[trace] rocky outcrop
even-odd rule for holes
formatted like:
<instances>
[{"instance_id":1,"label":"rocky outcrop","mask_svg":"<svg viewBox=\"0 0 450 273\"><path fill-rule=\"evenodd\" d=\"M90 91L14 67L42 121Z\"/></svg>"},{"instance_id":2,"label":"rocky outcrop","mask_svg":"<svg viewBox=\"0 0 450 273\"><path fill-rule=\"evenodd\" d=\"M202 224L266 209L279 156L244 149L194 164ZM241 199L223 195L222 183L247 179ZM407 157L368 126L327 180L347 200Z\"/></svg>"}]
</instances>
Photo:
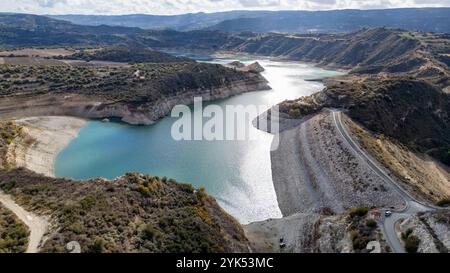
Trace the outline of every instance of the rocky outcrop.
<instances>
[{"instance_id":1,"label":"rocky outcrop","mask_svg":"<svg viewBox=\"0 0 450 273\"><path fill-rule=\"evenodd\" d=\"M228 63L227 66L235 68L241 68L245 67L245 64L239 61L235 61Z\"/></svg>"},{"instance_id":2,"label":"rocky outcrop","mask_svg":"<svg viewBox=\"0 0 450 273\"><path fill-rule=\"evenodd\" d=\"M185 63L173 63L169 64L143 64L121 67L96 67L87 69L76 67L66 67L60 68L48 67L4 67L2 71L9 74L14 73L19 77L29 77L22 86L11 84L3 97L0 91L0 114L6 117L14 117L52 115L61 115L88 118L119 118L128 123L138 125L147 125L169 114L173 107L180 104L187 105L192 104L195 97L201 97L206 101L225 98L245 92L270 89L267 80L258 73L246 71L238 71L215 64ZM34 83L38 77L44 78L38 86ZM82 76L64 78L69 75L82 73ZM6 83L11 79L5 78Z\"/></svg>"},{"instance_id":3,"label":"rocky outcrop","mask_svg":"<svg viewBox=\"0 0 450 273\"><path fill-rule=\"evenodd\" d=\"M265 71L264 67L259 64L259 62L255 62L251 64L247 65L239 61L235 61L225 65L228 67L230 67L240 71L256 73L261 73Z\"/></svg>"},{"instance_id":4,"label":"rocky outcrop","mask_svg":"<svg viewBox=\"0 0 450 273\"><path fill-rule=\"evenodd\" d=\"M266 81L258 77L257 81L244 81L234 82L229 86L205 90L199 89L185 92L185 93L165 98L149 103L142 104L137 106L131 103L102 104L89 107L85 107L85 110L78 113L72 113L77 116L79 115L87 118L97 118L114 117L121 118L124 122L135 125L148 125L169 114L173 107L177 105L189 105L193 103L195 97L201 97L204 101L208 101L226 98L246 92L270 89Z\"/></svg>"},{"instance_id":5,"label":"rocky outcrop","mask_svg":"<svg viewBox=\"0 0 450 273\"><path fill-rule=\"evenodd\" d=\"M55 96L44 95L39 97L33 97L25 99L21 98L9 98L0 104L0 111L3 116L46 116L50 115L59 116L71 116L85 118L101 119L106 118L118 118L127 123L135 125L148 125L169 114L173 107L177 105L188 105L193 103L195 97L202 97L203 101L207 101L226 98L246 92L270 89L266 80L262 76L255 75L245 80L235 81L227 85L220 87L208 89L201 89L187 90L181 93L161 98L155 101L138 103L136 102L118 101L120 102L104 101L98 97L75 95L67 97L59 95ZM14 104L16 107L9 109L10 103Z\"/></svg>"},{"instance_id":6,"label":"rocky outcrop","mask_svg":"<svg viewBox=\"0 0 450 273\"><path fill-rule=\"evenodd\" d=\"M251 64L243 68L242 67L242 71L246 71L256 73L261 73L265 71L264 67L263 67L257 62L255 62Z\"/></svg>"}]
</instances>

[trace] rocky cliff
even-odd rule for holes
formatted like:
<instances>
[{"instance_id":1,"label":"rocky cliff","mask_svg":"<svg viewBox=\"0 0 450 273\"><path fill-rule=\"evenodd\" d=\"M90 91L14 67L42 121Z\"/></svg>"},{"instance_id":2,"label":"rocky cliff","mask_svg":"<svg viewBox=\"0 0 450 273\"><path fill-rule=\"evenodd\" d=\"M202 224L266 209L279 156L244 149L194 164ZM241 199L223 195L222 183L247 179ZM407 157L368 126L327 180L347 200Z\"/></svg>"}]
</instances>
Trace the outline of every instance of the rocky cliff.
<instances>
[{"instance_id":1,"label":"rocky cliff","mask_svg":"<svg viewBox=\"0 0 450 273\"><path fill-rule=\"evenodd\" d=\"M259 73L238 71L218 65L189 62L188 63L142 64L130 66L114 67L73 67L65 66L61 67L43 66L2 66L2 83L0 111L3 116L62 115L67 115L86 118L98 118L115 117L131 124L150 124L169 113L174 106L179 104L190 105L195 97L202 97L205 101L225 98L245 92L269 89L268 83ZM19 84L16 78L21 78Z\"/></svg>"}]
</instances>

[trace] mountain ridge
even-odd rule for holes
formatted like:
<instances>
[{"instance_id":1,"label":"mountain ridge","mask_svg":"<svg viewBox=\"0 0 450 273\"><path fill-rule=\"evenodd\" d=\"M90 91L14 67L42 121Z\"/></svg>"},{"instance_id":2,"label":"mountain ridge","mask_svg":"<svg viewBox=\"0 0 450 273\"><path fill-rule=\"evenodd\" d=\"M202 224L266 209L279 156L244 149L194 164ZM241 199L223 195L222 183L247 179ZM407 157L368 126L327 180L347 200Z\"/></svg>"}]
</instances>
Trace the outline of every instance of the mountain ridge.
<instances>
[{"instance_id":1,"label":"mountain ridge","mask_svg":"<svg viewBox=\"0 0 450 273\"><path fill-rule=\"evenodd\" d=\"M312 31L317 32L348 32L357 30L363 27L398 27L410 30L445 32L450 32L450 24L444 19L450 16L450 8L398 8L394 9L376 9L370 10L352 9L321 11L304 11L300 10L294 11L283 10L279 11L251 11L241 10L211 13L192 13L177 15L153 15L139 14L115 15L47 15L56 19L61 19L84 25L111 25L137 27L148 29L171 29L183 31L207 29L236 32L244 31L265 32L290 32L303 33ZM428 24L422 24L425 19ZM243 26L242 21L248 22Z\"/></svg>"}]
</instances>

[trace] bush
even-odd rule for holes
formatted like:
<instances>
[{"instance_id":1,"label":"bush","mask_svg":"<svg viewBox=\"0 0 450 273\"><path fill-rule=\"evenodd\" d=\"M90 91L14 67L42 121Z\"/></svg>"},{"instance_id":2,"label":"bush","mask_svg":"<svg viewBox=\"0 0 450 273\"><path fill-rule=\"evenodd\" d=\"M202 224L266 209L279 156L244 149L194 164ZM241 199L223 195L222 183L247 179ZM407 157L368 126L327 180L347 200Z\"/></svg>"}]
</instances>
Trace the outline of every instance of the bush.
<instances>
[{"instance_id":1,"label":"bush","mask_svg":"<svg viewBox=\"0 0 450 273\"><path fill-rule=\"evenodd\" d=\"M104 251L105 243L104 239L99 237L97 237L92 245L89 246L89 250L94 253L102 253Z\"/></svg>"},{"instance_id":2,"label":"bush","mask_svg":"<svg viewBox=\"0 0 450 273\"><path fill-rule=\"evenodd\" d=\"M373 219L367 219L365 223L367 227L374 228L378 227L377 226L377 222Z\"/></svg>"},{"instance_id":3,"label":"bush","mask_svg":"<svg viewBox=\"0 0 450 273\"><path fill-rule=\"evenodd\" d=\"M351 217L360 216L360 217L365 216L368 212L368 208L364 207L359 207L361 208L355 208L350 210L350 215Z\"/></svg>"},{"instance_id":4,"label":"bush","mask_svg":"<svg viewBox=\"0 0 450 273\"><path fill-rule=\"evenodd\" d=\"M149 225L146 225L142 232L142 238L146 240L153 240L154 238L158 238L161 236L161 232L155 227L151 224L147 224Z\"/></svg>"},{"instance_id":5,"label":"bush","mask_svg":"<svg viewBox=\"0 0 450 273\"><path fill-rule=\"evenodd\" d=\"M404 242L405 242L405 250L409 253L416 253L418 249L419 243L420 245L420 240L417 236L413 235L409 235L411 236L408 236Z\"/></svg>"},{"instance_id":6,"label":"bush","mask_svg":"<svg viewBox=\"0 0 450 273\"><path fill-rule=\"evenodd\" d=\"M293 118L299 118L301 114L300 110L298 109L290 109L289 112L289 116Z\"/></svg>"},{"instance_id":7,"label":"bush","mask_svg":"<svg viewBox=\"0 0 450 273\"><path fill-rule=\"evenodd\" d=\"M0 206L0 253L20 253L25 252L27 247L28 241L28 236L29 232L27 227L21 222L9 211Z\"/></svg>"},{"instance_id":8,"label":"bush","mask_svg":"<svg viewBox=\"0 0 450 273\"><path fill-rule=\"evenodd\" d=\"M420 245L420 240L417 236L413 235L412 236L413 231L414 230L410 228L401 234L401 235L403 242L404 240L405 246L405 250L409 253L416 253L418 249L419 243Z\"/></svg>"},{"instance_id":9,"label":"bush","mask_svg":"<svg viewBox=\"0 0 450 273\"><path fill-rule=\"evenodd\" d=\"M402 239L405 240L412 234L413 230L410 228L408 229L404 232L401 234Z\"/></svg>"},{"instance_id":10,"label":"bush","mask_svg":"<svg viewBox=\"0 0 450 273\"><path fill-rule=\"evenodd\" d=\"M0 182L0 188L6 193L10 193L13 188L15 187L16 183L16 181L14 180L7 180L9 181L4 181Z\"/></svg>"},{"instance_id":11,"label":"bush","mask_svg":"<svg viewBox=\"0 0 450 273\"><path fill-rule=\"evenodd\" d=\"M355 251L359 251L365 249L367 245L371 240L369 237L361 235L358 231L353 231L351 234L351 236L353 248Z\"/></svg>"}]
</instances>

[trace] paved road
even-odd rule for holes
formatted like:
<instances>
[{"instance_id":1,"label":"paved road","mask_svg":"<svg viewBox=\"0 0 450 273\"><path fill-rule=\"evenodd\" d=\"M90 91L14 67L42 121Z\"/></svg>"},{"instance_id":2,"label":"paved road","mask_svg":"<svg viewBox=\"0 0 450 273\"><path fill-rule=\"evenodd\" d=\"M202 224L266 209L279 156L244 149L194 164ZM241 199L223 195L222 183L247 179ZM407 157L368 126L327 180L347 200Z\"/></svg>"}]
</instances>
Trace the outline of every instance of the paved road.
<instances>
[{"instance_id":1,"label":"paved road","mask_svg":"<svg viewBox=\"0 0 450 273\"><path fill-rule=\"evenodd\" d=\"M5 207L13 212L21 221L27 225L30 231L29 241L26 253L37 253L39 244L42 238L47 230L49 226L48 222L45 219L34 214L26 211L12 200L10 196L5 194L0 190L0 203Z\"/></svg>"},{"instance_id":2,"label":"paved road","mask_svg":"<svg viewBox=\"0 0 450 273\"><path fill-rule=\"evenodd\" d=\"M418 201L405 190L393 179L383 171L375 161L364 151L358 145L350 136L350 135L342 123L341 116L341 112L337 110L332 110L333 117L335 125L342 137L351 147L369 166L373 171L385 181L392 184L405 203L405 207L403 209L394 211L390 217L383 217L382 221L383 223L383 231L389 244L394 252L399 253L404 253L405 251L403 246L395 230L395 226L398 221L416 213L421 212L432 211L440 208L430 205L428 205Z\"/></svg>"}]
</instances>

